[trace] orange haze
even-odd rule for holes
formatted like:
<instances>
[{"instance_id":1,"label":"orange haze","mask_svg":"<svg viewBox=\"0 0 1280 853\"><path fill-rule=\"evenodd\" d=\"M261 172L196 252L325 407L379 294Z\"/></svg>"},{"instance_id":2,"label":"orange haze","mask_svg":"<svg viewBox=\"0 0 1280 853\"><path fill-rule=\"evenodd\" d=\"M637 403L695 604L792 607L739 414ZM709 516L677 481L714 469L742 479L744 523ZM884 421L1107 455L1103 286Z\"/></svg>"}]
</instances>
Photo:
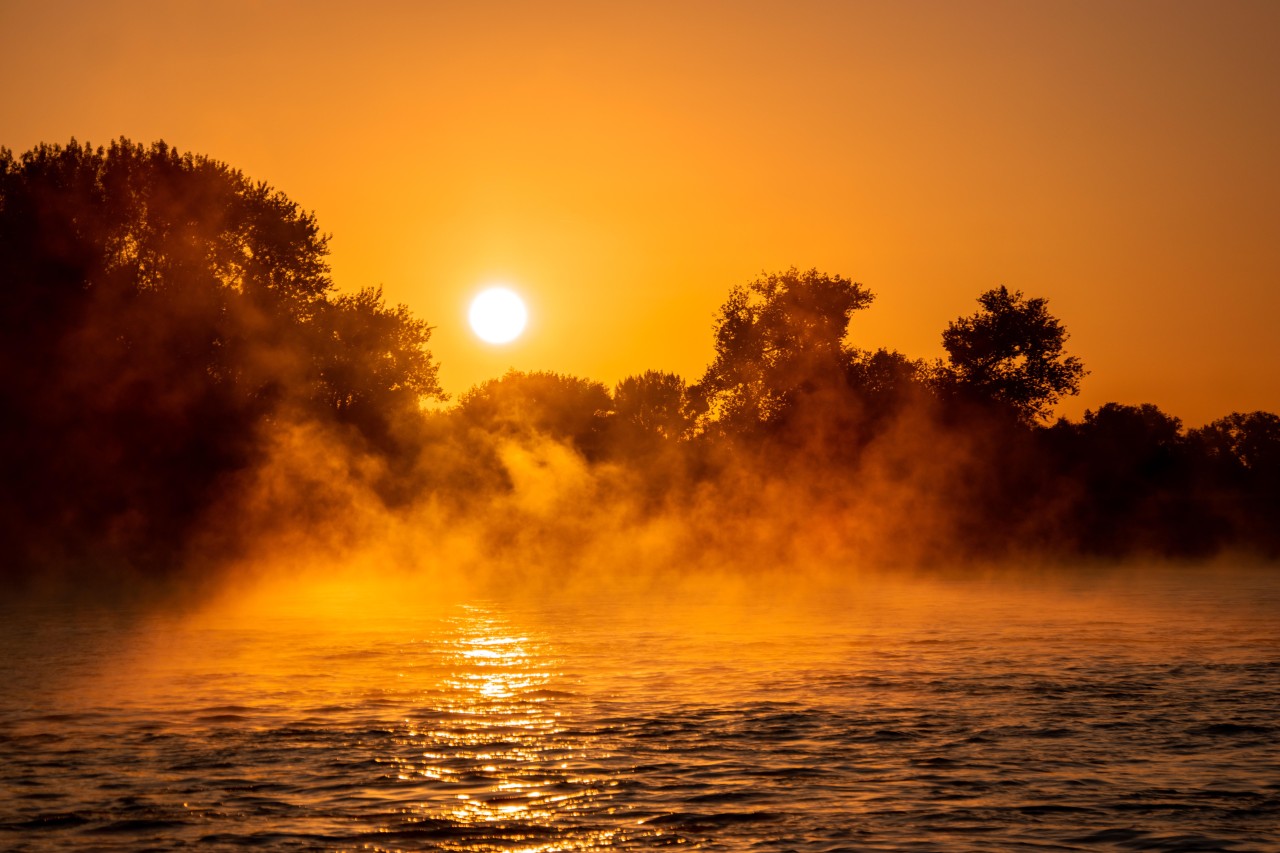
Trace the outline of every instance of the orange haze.
<instances>
[{"instance_id":1,"label":"orange haze","mask_svg":"<svg viewBox=\"0 0 1280 853\"><path fill-rule=\"evenodd\" d=\"M1280 108L1280 4L1269 2L1007 2L389 3L280 2L47 4L7 2L0 39L0 144L21 153L39 142L157 140L218 158L288 193L331 231L335 278L345 290L375 284L437 326L432 346L452 395L511 367L569 372L610 383L652 367L696 380L712 356L711 317L733 285L793 265L846 275L871 287L878 301L853 322L854 343L935 358L945 322L974 310L978 292L1002 283L1048 299L1092 374L1063 411L1074 416L1105 401L1153 402L1194 426L1233 410L1280 409ZM502 281L523 292L530 306L530 330L519 343L497 349L478 342L465 324L466 301L478 288Z\"/></svg>"}]
</instances>

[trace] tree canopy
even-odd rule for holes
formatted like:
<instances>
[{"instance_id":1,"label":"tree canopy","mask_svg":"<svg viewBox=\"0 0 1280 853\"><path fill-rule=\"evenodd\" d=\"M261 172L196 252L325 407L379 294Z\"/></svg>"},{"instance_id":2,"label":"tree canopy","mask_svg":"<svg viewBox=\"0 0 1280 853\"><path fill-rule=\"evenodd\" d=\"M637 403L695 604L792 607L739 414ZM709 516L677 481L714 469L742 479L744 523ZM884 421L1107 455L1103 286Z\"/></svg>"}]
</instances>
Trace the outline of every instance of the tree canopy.
<instances>
[{"instance_id":1,"label":"tree canopy","mask_svg":"<svg viewBox=\"0 0 1280 853\"><path fill-rule=\"evenodd\" d=\"M183 548L221 536L211 518L239 512L237 497L256 495L263 525L331 523L354 501L391 511L425 504L472 524L504 490L519 497L529 475L560 459L585 479L601 476L597 497L620 494L612 522L652 510L677 512L680 541L727 540L745 525L721 524L724 512L785 516L788 549L812 515L819 550L872 537L875 524L916 531L952 552L989 555L1019 546L1092 554L1201 554L1235 542L1280 554L1274 520L1280 504L1280 417L1267 412L1235 413L1191 431L1153 405L1103 404L1075 423L1042 424L1061 397L1078 392L1085 367L1066 351L1067 331L1044 300L999 286L978 296L979 311L951 322L941 336L947 360L927 363L888 349L860 349L850 337L851 320L874 300L869 289L842 276L790 268L732 288L714 321L714 360L692 388L675 373L650 370L627 377L614 386L560 373L514 370L471 388L452 408L426 413L423 402L444 397L429 345L433 328L402 305L388 306L379 287L339 292L329 273L327 239L312 216L282 193L212 159L121 139L104 148L43 145L19 157L0 148L0 474L0 533L11 545L13 564L76 563L96 567L114 560L162 573L182 564Z\"/></svg>"},{"instance_id":2,"label":"tree canopy","mask_svg":"<svg viewBox=\"0 0 1280 853\"><path fill-rule=\"evenodd\" d=\"M613 395L614 416L624 432L631 436L667 440L676 440L686 437L693 425L686 382L676 374L651 370L641 374L627 377L616 385Z\"/></svg>"},{"instance_id":3,"label":"tree canopy","mask_svg":"<svg viewBox=\"0 0 1280 853\"><path fill-rule=\"evenodd\" d=\"M589 452L595 449L612 405L609 393L603 384L573 376L546 371L526 372L510 370L503 377L486 381L460 396L457 410L465 421L497 433L520 434L535 432L559 439L572 441L580 450Z\"/></svg>"},{"instance_id":4,"label":"tree canopy","mask_svg":"<svg viewBox=\"0 0 1280 853\"><path fill-rule=\"evenodd\" d=\"M42 145L18 157L0 150L0 344L3 463L13 489L0 524L44 533L45 544L56 549L61 530L70 527L119 549L172 545L201 511L220 478L250 463L262 427L287 416L350 422L373 441L385 437L387 421L397 409L416 409L421 399L442 396L427 344L431 330L402 307L386 307L377 289L339 296L329 273L326 238L311 215L278 191L212 159L178 151L161 142L146 147L121 139L103 147Z\"/></svg>"},{"instance_id":5,"label":"tree canopy","mask_svg":"<svg viewBox=\"0 0 1280 853\"><path fill-rule=\"evenodd\" d=\"M943 383L972 398L988 401L1006 407L1027 424L1046 418L1061 396L1078 394L1080 381L1087 372L1078 358L1065 355L1064 345L1069 335L1058 319L1048 312L1046 298L1025 298L1021 291L1010 291L1003 285L979 295L980 311L952 322L943 333L942 342L949 358L941 377Z\"/></svg>"},{"instance_id":6,"label":"tree canopy","mask_svg":"<svg viewBox=\"0 0 1280 853\"><path fill-rule=\"evenodd\" d=\"M811 270L802 273L794 267L784 272L763 275L747 285L734 287L715 322L715 358L694 390L711 420L724 426L739 427L779 422L800 393L843 381L848 355L844 343L853 314L873 302L873 293L848 279Z\"/></svg>"}]
</instances>

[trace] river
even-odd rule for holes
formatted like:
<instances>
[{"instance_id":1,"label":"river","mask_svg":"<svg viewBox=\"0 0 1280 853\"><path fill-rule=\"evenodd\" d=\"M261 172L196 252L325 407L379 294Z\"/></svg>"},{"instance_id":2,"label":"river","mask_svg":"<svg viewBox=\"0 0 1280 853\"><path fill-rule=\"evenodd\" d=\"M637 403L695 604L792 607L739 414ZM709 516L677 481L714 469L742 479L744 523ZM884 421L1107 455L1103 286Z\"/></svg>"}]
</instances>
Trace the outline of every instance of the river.
<instances>
[{"instance_id":1,"label":"river","mask_svg":"<svg viewBox=\"0 0 1280 853\"><path fill-rule=\"evenodd\" d=\"M1020 582L1003 579L876 584L808 597L738 594L727 600L491 597L400 604L393 616L358 605L317 614L289 611L176 617L155 612L8 602L0 607L0 849L125 851L181 849L531 851L684 847L735 851L1022 850L1278 850L1280 839L1280 572L1201 569Z\"/></svg>"}]
</instances>

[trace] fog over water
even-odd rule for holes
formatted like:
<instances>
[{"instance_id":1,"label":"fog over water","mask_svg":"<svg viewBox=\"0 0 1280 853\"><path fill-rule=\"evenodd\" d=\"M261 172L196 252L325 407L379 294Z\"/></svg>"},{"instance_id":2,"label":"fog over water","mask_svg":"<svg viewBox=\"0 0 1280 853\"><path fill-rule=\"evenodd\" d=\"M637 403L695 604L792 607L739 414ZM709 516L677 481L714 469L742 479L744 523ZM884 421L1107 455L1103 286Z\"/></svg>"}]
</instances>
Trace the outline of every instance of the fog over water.
<instances>
[{"instance_id":1,"label":"fog over water","mask_svg":"<svg viewBox=\"0 0 1280 853\"><path fill-rule=\"evenodd\" d=\"M874 292L844 275L792 268L733 285L714 323L715 358L700 379L650 370L609 387L585 377L514 369L446 402L429 346L434 326L373 288L340 292L329 274L325 231L286 195L208 157L121 139L107 147L43 145L18 157L0 148L0 279L14 284L2 324L0 560L0 848L22 850L238 849L559 850L688 846L722 849L1268 849L1278 832L1280 668L1280 415L1237 411L1194 430L1150 404L1107 403L1078 422L1050 418L1087 374L1046 298L996 286L942 331L946 362L861 347L854 315L873 305Z\"/></svg>"},{"instance_id":2,"label":"fog over water","mask_svg":"<svg viewBox=\"0 0 1280 853\"><path fill-rule=\"evenodd\" d=\"M303 582L220 600L189 612L4 608L0 715L0 846L13 850L262 849L483 850L651 849L675 844L722 850L1094 849L1273 850L1280 819L1280 621L1280 585L1271 571L1153 567L1151 571L1035 573L981 580L864 578L857 586L760 585L714 596L690 586L628 596L469 594L452 599L408 583Z\"/></svg>"}]
</instances>

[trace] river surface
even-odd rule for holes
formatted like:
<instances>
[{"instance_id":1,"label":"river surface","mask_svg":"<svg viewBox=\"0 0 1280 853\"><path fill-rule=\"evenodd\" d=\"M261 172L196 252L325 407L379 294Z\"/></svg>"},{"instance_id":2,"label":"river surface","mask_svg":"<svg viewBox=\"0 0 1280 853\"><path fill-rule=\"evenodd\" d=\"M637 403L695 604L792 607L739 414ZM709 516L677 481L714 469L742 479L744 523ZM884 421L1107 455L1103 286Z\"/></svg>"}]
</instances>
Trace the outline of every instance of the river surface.
<instances>
[{"instance_id":1,"label":"river surface","mask_svg":"<svg viewBox=\"0 0 1280 853\"><path fill-rule=\"evenodd\" d=\"M190 618L6 603L0 606L0 850L344 850L555 851L684 847L725 850L1280 850L1280 571L1220 575L1205 570L1083 582L942 582L790 599L745 595L720 603L680 600L517 603L500 597L397 608L395 617L360 611Z\"/></svg>"}]
</instances>

